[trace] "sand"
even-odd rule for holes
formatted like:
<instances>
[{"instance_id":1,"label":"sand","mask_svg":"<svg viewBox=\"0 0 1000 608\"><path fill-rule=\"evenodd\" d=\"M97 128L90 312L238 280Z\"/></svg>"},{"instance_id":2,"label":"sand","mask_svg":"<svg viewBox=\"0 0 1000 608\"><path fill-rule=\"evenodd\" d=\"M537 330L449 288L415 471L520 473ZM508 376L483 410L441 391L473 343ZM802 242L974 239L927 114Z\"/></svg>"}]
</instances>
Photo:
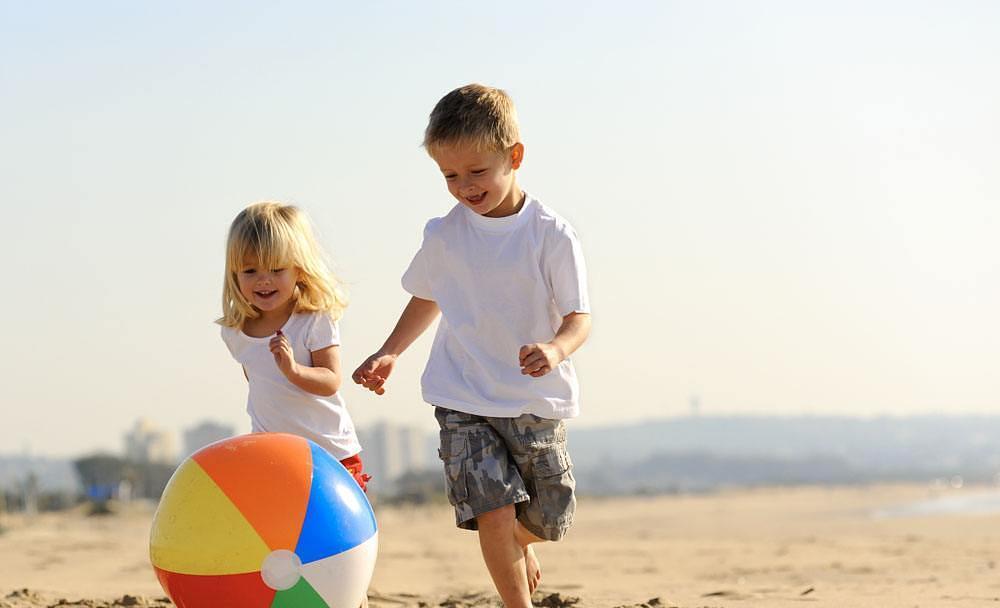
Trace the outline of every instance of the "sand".
<instances>
[{"instance_id":1,"label":"sand","mask_svg":"<svg viewBox=\"0 0 1000 608\"><path fill-rule=\"evenodd\" d=\"M555 608L640 606L663 607L794 606L924 607L929 606L1000 606L1000 514L971 514L898 517L876 516L877 511L943 494L984 492L985 488L935 489L924 486L884 486L864 488L787 488L729 491L709 495L611 499L580 498L576 523L565 541L538 548L544 575L535 603ZM115 515L89 518L80 511L42 514L31 519L6 515L0 522L0 608L34 608L42 606L168 606L146 558L151 506L133 505ZM452 608L498 605L481 559L475 534L455 529L447 505L404 508L377 507L381 547L370 596L372 607L441 606Z\"/></svg>"}]
</instances>

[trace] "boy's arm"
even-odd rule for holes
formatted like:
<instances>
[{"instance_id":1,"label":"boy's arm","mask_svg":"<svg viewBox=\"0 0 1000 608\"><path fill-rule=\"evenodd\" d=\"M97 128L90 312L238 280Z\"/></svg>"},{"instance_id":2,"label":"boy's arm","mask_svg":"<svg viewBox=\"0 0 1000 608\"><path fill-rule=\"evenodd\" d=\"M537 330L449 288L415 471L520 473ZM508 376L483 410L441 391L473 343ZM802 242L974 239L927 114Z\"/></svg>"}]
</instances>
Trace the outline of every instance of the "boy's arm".
<instances>
[{"instance_id":1,"label":"boy's arm","mask_svg":"<svg viewBox=\"0 0 1000 608\"><path fill-rule=\"evenodd\" d=\"M540 377L550 372L580 347L589 335L591 327L591 317L590 313L572 312L564 317L561 326L552 340L546 343L538 343L522 346L519 353L519 358L522 374Z\"/></svg>"},{"instance_id":2,"label":"boy's arm","mask_svg":"<svg viewBox=\"0 0 1000 608\"><path fill-rule=\"evenodd\" d=\"M437 302L413 296L402 313L395 327L381 348L365 360L355 371L352 376L353 380L379 395L384 394L383 385L390 374L397 358L404 351L432 324L440 312Z\"/></svg>"}]
</instances>

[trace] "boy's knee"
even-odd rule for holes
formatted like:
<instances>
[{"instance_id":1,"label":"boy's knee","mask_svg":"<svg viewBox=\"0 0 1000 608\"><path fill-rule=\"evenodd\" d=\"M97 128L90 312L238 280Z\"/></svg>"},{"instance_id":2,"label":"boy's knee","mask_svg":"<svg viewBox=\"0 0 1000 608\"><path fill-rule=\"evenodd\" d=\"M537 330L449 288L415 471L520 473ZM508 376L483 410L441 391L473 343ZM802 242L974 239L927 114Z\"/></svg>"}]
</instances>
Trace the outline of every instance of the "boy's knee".
<instances>
[{"instance_id":1,"label":"boy's knee","mask_svg":"<svg viewBox=\"0 0 1000 608\"><path fill-rule=\"evenodd\" d=\"M481 514L476 517L477 522L480 529L507 526L513 526L516 519L516 513L514 505L510 504Z\"/></svg>"}]
</instances>

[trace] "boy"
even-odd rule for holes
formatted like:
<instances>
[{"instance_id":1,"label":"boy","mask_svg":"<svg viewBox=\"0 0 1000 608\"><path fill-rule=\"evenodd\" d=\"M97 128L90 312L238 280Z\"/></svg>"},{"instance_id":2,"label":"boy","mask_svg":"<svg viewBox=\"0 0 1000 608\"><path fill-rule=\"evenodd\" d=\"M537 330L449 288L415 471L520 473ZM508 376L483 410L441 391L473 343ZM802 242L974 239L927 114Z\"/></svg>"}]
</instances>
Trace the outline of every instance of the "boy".
<instances>
[{"instance_id":1,"label":"boy","mask_svg":"<svg viewBox=\"0 0 1000 608\"><path fill-rule=\"evenodd\" d=\"M578 415L578 384L569 356L586 340L591 326L583 255L573 229L560 217L520 190L514 176L524 157L513 103L504 91L475 84L453 90L434 106L423 144L444 175L448 190L459 201L446 216L427 222L423 243L401 280L412 297L384 345L353 372L353 380L380 395L399 355L441 314L441 319L422 381L423 400L435 406L449 496L459 528L477 530L484 560L505 607L531 608L530 596L540 581L540 568L531 543L561 539L572 522L576 501L563 419Z\"/></svg>"}]
</instances>

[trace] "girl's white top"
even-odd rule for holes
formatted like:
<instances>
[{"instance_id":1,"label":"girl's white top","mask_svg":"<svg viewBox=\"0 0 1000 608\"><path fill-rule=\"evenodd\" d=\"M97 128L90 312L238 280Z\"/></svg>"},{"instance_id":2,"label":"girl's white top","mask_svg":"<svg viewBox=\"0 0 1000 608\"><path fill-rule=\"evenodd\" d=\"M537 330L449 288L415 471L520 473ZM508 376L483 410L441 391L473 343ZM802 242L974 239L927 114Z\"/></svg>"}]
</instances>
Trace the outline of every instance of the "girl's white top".
<instances>
[{"instance_id":1,"label":"girl's white top","mask_svg":"<svg viewBox=\"0 0 1000 608\"><path fill-rule=\"evenodd\" d=\"M279 369L268 346L273 336L259 338L248 336L239 329L222 327L221 335L235 360L241 364L246 371L249 383L247 411L251 419L253 432L285 432L305 437L317 443L339 461L361 452L354 426L340 393L329 396L320 396L309 393L292 384ZM311 353L340 343L338 324L325 313L293 313L281 330L291 344L294 358L298 363L312 366Z\"/></svg>"},{"instance_id":2,"label":"girl's white top","mask_svg":"<svg viewBox=\"0 0 1000 608\"><path fill-rule=\"evenodd\" d=\"M443 313L422 380L423 399L432 404L476 415L513 418L528 413L548 419L571 418L579 413L579 387L571 359L566 359L547 375L537 378L520 373L519 350L522 345L551 341L566 315L573 312L590 313L583 251L572 227L560 216L528 195L519 213L504 218L487 218L458 203L446 216L428 221L421 247L402 278L403 288L416 297L435 301Z\"/></svg>"}]
</instances>

